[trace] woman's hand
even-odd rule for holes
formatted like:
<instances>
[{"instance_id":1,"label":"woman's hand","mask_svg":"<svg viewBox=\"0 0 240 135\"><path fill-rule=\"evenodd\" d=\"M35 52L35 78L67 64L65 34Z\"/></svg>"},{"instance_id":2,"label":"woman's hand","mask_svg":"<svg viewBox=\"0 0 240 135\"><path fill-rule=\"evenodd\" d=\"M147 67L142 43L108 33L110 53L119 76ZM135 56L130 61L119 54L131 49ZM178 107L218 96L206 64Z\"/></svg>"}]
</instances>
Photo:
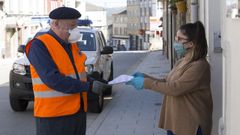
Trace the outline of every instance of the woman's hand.
<instances>
[{"instance_id":1,"label":"woman's hand","mask_svg":"<svg viewBox=\"0 0 240 135\"><path fill-rule=\"evenodd\" d=\"M134 86L137 90L142 90L143 89L144 81L144 77L140 76L136 76L138 77L135 77L125 84L130 85Z\"/></svg>"},{"instance_id":2,"label":"woman's hand","mask_svg":"<svg viewBox=\"0 0 240 135\"><path fill-rule=\"evenodd\" d=\"M144 77L144 73L138 72L134 72L136 73L132 74L132 76L137 77L142 76L140 77Z\"/></svg>"}]
</instances>

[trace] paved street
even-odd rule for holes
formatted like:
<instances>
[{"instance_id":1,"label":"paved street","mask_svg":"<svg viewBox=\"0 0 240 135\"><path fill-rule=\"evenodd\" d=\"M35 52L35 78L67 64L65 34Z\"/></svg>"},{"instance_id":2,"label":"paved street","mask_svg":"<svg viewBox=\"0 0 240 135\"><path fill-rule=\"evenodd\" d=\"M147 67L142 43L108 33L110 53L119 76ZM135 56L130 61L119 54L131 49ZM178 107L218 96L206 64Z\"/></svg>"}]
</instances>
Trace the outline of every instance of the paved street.
<instances>
[{"instance_id":1,"label":"paved street","mask_svg":"<svg viewBox=\"0 0 240 135\"><path fill-rule=\"evenodd\" d=\"M0 84L0 135L34 135L35 133L35 124L33 116L33 106L32 101L25 112L13 112L10 107L9 102L9 95L8 97L9 90L9 86L8 82L9 76L9 70L11 69L13 60L5 60L3 63L1 60L1 77L0 75L1 80L3 80ZM114 56L114 66L115 64L114 70L115 68L114 75L115 77L121 74L129 73L133 71L141 62L145 57L147 53L143 51L144 52L117 52ZM115 87L114 85L114 89L112 97L109 97L105 98L104 111L106 108L106 113L110 110L107 108L111 107L111 102L115 103L118 98L119 93L117 92L122 92L117 89L122 89L120 84L119 86ZM87 121L87 125L88 129L92 129L92 131L96 131L92 126L92 125L96 125L102 117L98 118L100 116L105 115L105 111L100 114L90 113L89 111ZM124 87L124 85L121 86ZM107 119L109 118L108 116Z\"/></svg>"},{"instance_id":2,"label":"paved street","mask_svg":"<svg viewBox=\"0 0 240 135\"><path fill-rule=\"evenodd\" d=\"M116 93L113 99L104 110L91 125L87 128L87 135L165 135L166 133L165 131L158 128L157 126L159 118L160 109L162 101L162 97L161 94L145 90L139 91L135 90L133 87L124 85L125 84L120 84L113 87ZM143 59L141 63L135 69L128 72L127 74L130 74L136 71L139 71L147 73L155 77L159 77L163 76L169 72L170 67L168 62L164 56L162 56L160 51L156 51L155 52L151 52L148 56Z\"/></svg>"},{"instance_id":3,"label":"paved street","mask_svg":"<svg viewBox=\"0 0 240 135\"><path fill-rule=\"evenodd\" d=\"M162 99L161 94L146 90L139 91L135 90L132 86L128 86L124 84L113 85L113 93L112 97L106 97L103 112L99 114L88 113L87 126L87 135L166 135L165 131L160 129L157 127ZM114 54L115 63L114 64L117 70L114 74L115 78L116 77L121 74L131 74L137 71L144 72L156 77L160 77L164 75L169 72L169 64L165 57L163 56L161 51L154 51L152 52L139 52L134 54L134 52L128 53L130 52L118 53ZM17 113L12 111L9 105L8 96L8 83L3 83L0 88L0 120L0 134L9 135L17 134L20 135L31 135L35 134L34 118L32 116L33 107L31 103L26 112L21 112Z\"/></svg>"}]
</instances>

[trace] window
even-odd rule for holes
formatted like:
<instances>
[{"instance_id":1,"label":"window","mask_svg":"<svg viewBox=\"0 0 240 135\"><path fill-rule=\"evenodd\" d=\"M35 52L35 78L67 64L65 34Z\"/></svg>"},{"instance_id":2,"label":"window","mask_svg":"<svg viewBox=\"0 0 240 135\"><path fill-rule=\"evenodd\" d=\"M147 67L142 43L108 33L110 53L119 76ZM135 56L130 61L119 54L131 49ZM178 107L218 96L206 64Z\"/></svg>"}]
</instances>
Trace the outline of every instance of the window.
<instances>
[{"instance_id":1,"label":"window","mask_svg":"<svg viewBox=\"0 0 240 135\"><path fill-rule=\"evenodd\" d=\"M124 17L124 23L127 23L127 17Z\"/></svg>"},{"instance_id":2,"label":"window","mask_svg":"<svg viewBox=\"0 0 240 135\"><path fill-rule=\"evenodd\" d=\"M124 35L127 35L127 28L124 28Z\"/></svg>"},{"instance_id":3,"label":"window","mask_svg":"<svg viewBox=\"0 0 240 135\"><path fill-rule=\"evenodd\" d=\"M100 50L103 50L104 46L105 48L106 43L102 33L100 32L98 32L97 35L98 38L99 36L98 40L99 38L100 45L99 43Z\"/></svg>"},{"instance_id":4,"label":"window","mask_svg":"<svg viewBox=\"0 0 240 135\"><path fill-rule=\"evenodd\" d=\"M149 11L147 7L146 8L146 16L149 16Z\"/></svg>"},{"instance_id":5,"label":"window","mask_svg":"<svg viewBox=\"0 0 240 135\"><path fill-rule=\"evenodd\" d=\"M106 41L104 35L100 30L99 33L101 37L103 43L103 47L106 46Z\"/></svg>"},{"instance_id":6,"label":"window","mask_svg":"<svg viewBox=\"0 0 240 135\"><path fill-rule=\"evenodd\" d=\"M144 8L144 14L146 17L147 13L147 8Z\"/></svg>"},{"instance_id":7,"label":"window","mask_svg":"<svg viewBox=\"0 0 240 135\"><path fill-rule=\"evenodd\" d=\"M95 51L96 49L96 42L94 33L86 32L80 32L81 34L81 38L77 43L78 47L83 51Z\"/></svg>"},{"instance_id":8,"label":"window","mask_svg":"<svg viewBox=\"0 0 240 135\"><path fill-rule=\"evenodd\" d=\"M122 35L122 28L120 26L120 30L119 35Z\"/></svg>"},{"instance_id":9,"label":"window","mask_svg":"<svg viewBox=\"0 0 240 135\"><path fill-rule=\"evenodd\" d=\"M114 29L114 35L117 35L118 33L118 28L116 26Z\"/></svg>"},{"instance_id":10,"label":"window","mask_svg":"<svg viewBox=\"0 0 240 135\"><path fill-rule=\"evenodd\" d=\"M152 16L152 9L153 8L149 7L149 16Z\"/></svg>"},{"instance_id":11,"label":"window","mask_svg":"<svg viewBox=\"0 0 240 135\"><path fill-rule=\"evenodd\" d=\"M98 35L96 35L98 40L97 40L99 48L102 52L103 49L103 43L101 38L100 37L99 33L96 34Z\"/></svg>"}]
</instances>

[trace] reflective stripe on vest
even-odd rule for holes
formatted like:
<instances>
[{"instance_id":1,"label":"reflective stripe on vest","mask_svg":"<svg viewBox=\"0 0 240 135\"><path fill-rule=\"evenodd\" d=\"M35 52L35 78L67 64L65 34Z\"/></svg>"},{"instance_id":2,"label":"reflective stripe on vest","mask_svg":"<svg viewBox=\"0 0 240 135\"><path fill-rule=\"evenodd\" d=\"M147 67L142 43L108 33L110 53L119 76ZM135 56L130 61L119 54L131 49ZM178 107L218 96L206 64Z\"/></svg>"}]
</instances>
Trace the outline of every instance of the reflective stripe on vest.
<instances>
[{"instance_id":1,"label":"reflective stripe on vest","mask_svg":"<svg viewBox=\"0 0 240 135\"><path fill-rule=\"evenodd\" d=\"M40 84L44 84L40 78L32 78L32 82L34 85L37 84L35 85ZM80 80L86 80L87 78L86 73L79 73L78 76L79 74ZM76 75L74 74L70 74L72 75L66 75L75 79L76 79Z\"/></svg>"},{"instance_id":2,"label":"reflective stripe on vest","mask_svg":"<svg viewBox=\"0 0 240 135\"><path fill-rule=\"evenodd\" d=\"M34 96L37 98L43 98L56 97L69 96L73 94L68 94L60 92L55 90L49 89L45 89L45 91L34 91ZM40 78L32 78L32 81L33 85L39 85L43 84L44 86L44 84ZM78 74L81 79L85 80L86 78L86 73L80 73ZM66 75L75 79L76 79L76 75L74 74L70 74L72 75Z\"/></svg>"},{"instance_id":3,"label":"reflective stripe on vest","mask_svg":"<svg viewBox=\"0 0 240 135\"><path fill-rule=\"evenodd\" d=\"M39 98L43 98L58 97L69 96L73 94L67 94L53 90L49 91L46 91L42 92L44 91L34 92L34 97Z\"/></svg>"}]
</instances>

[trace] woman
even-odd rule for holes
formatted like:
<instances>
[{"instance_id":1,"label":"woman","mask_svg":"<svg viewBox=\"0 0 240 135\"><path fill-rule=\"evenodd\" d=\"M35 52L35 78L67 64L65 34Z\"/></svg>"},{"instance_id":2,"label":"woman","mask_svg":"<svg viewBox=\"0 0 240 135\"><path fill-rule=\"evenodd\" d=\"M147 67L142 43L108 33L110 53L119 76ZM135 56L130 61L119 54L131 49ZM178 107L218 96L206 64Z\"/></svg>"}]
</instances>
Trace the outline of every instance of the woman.
<instances>
[{"instance_id":1,"label":"woman","mask_svg":"<svg viewBox=\"0 0 240 135\"><path fill-rule=\"evenodd\" d=\"M145 74L138 72L134 74L134 78L126 84L132 85L139 90L144 88L150 90L158 92L164 94L163 104L162 105L160 118L159 127L168 130L168 134L183 135L210 135L212 126L212 112L213 108L210 84L210 68L209 64L206 59L207 51L207 43L205 35L205 31L204 27L202 23L198 21L199 22L186 24L181 26L176 35L176 43L173 44L176 49L178 55L183 55L184 57L177 61L173 68L170 72L165 79L156 79Z\"/></svg>"}]
</instances>

